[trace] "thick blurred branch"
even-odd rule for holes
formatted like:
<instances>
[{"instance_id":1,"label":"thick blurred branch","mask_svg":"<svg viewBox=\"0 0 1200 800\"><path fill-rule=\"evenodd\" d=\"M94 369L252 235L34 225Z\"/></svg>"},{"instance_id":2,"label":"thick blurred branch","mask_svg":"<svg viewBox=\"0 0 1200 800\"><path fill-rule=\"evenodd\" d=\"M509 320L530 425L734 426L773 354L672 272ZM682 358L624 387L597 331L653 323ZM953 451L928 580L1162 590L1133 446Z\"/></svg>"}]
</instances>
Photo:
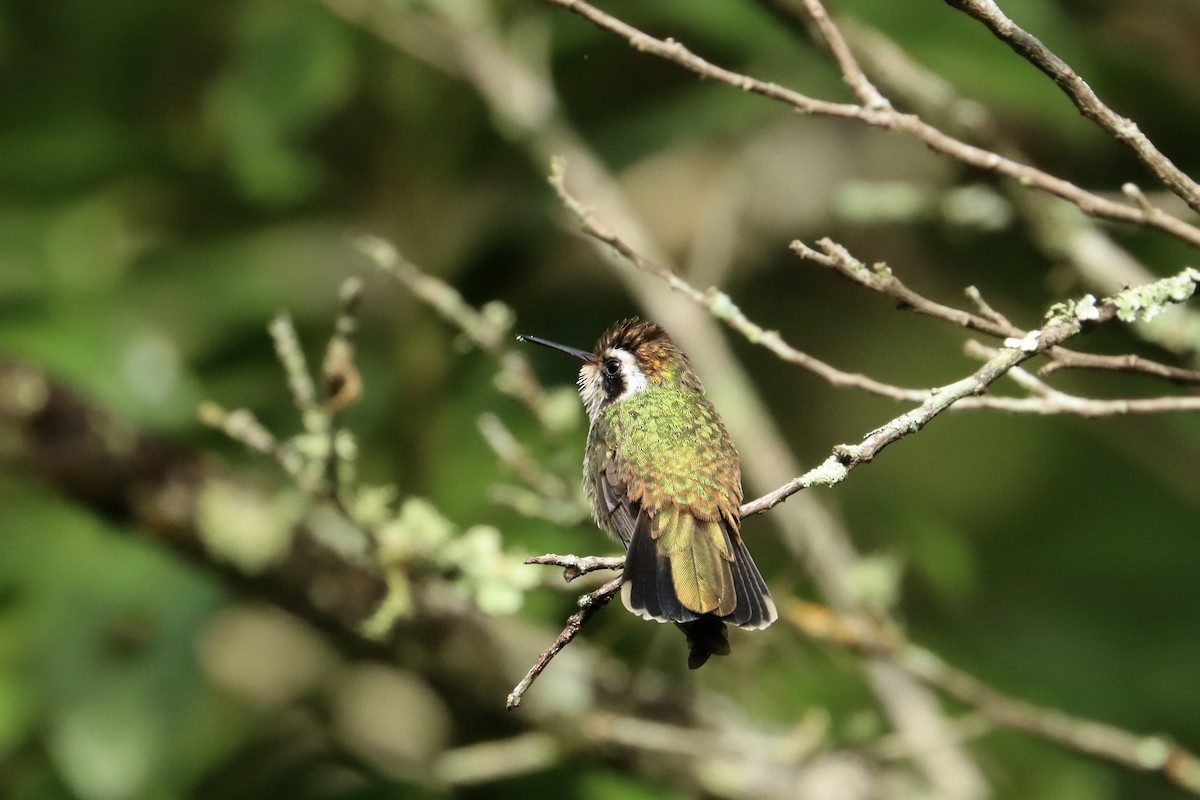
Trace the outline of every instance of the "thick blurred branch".
<instances>
[{"instance_id":1,"label":"thick blurred branch","mask_svg":"<svg viewBox=\"0 0 1200 800\"><path fill-rule=\"evenodd\" d=\"M780 617L801 633L813 639L860 652L884 656L915 677L977 710L994 724L1052 741L1064 747L1139 771L1156 772L1193 794L1200 795L1200 758L1165 736L1134 734L1114 726L1077 717L1010 697L948 663L935 653L911 642L898 630L867 618L842 614L820 605L793 600L783 603Z\"/></svg>"},{"instance_id":2,"label":"thick blurred branch","mask_svg":"<svg viewBox=\"0 0 1200 800\"><path fill-rule=\"evenodd\" d=\"M0 455L7 464L47 483L60 494L116 522L143 531L184 558L218 574L240 592L270 600L331 635L347 652L384 658L388 646L359 634L357 626L371 615L386 590L382 578L366 561L358 562L318 540L304 522L295 522L290 532L290 546L273 561L250 571L223 559L206 544L202 513L206 496L214 487L237 486L250 505L269 506L266 489L258 490L256 477L226 468L190 449L142 434L116 416L92 404L33 365L0 357L0 438L7 444Z\"/></svg>"}]
</instances>

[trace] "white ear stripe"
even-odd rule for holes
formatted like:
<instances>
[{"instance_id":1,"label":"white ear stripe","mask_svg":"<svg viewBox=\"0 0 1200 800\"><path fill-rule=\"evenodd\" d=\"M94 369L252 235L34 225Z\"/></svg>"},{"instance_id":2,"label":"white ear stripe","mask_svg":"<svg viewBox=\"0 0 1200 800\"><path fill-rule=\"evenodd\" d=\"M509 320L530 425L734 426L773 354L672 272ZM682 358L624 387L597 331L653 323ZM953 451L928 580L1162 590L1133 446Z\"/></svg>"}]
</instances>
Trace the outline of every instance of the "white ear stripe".
<instances>
[{"instance_id":1,"label":"white ear stripe","mask_svg":"<svg viewBox=\"0 0 1200 800\"><path fill-rule=\"evenodd\" d=\"M624 386L624 390L621 395L613 399L614 403L624 400L633 395L646 389L649 384L649 380L647 376L639 367L633 354L623 349L613 349L610 354L620 361Z\"/></svg>"}]
</instances>

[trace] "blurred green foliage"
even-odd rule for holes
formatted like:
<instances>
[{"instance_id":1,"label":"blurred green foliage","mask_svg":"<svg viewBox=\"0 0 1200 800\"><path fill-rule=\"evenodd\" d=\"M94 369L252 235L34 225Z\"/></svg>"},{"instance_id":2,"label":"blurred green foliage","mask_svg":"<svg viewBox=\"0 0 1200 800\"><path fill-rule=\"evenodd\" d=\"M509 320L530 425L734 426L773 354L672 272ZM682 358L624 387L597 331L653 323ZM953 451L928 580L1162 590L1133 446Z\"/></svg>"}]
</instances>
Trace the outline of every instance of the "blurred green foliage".
<instances>
[{"instance_id":1,"label":"blurred green foliage","mask_svg":"<svg viewBox=\"0 0 1200 800\"><path fill-rule=\"evenodd\" d=\"M180 5L150 0L47 0L0 4L0 350L39 363L143 427L220 455L285 485L271 466L198 424L200 400L251 407L275 431L295 433L298 422L263 327L280 307L292 312L313 361L334 317L340 280L363 267L346 234L364 229L385 236L476 304L498 298L515 308L522 329L586 346L608 322L638 311L597 257L563 232L540 165L504 137L471 87L312 1L239 0ZM0 795L11 800L446 796L426 767L439 750L512 733L495 697L457 696L413 658L411 673L380 673L338 660L321 639L282 615L247 610L211 577L12 473L0 473ZM898 612L918 640L1015 695L1200 747L1200 593L1197 589L1200 424L1194 417L1091 421L968 414L943 418L828 495L878 569L900 573ZM535 3L508 0L489 6L511 40L545 46L568 116L616 171L675 259L690 261L725 192L735 194L724 216L738 229L722 284L753 319L836 365L914 387L948 382L973 367L959 352L959 337L793 262L786 240L833 235L863 258L885 259L916 288L953 303L970 283L1022 325L1081 287L1067 271L1041 257L1016 228L965 231L935 220L875 223L836 213L839 187L853 180L904 182L935 195L967 175L896 137L793 114L643 57L574 17ZM358 354L367 392L344 421L359 436L363 482L396 485L402 499L426 498L466 548L529 550L611 552L588 523L566 530L495 505L487 489L507 476L476 430L479 414L494 411L531 450L569 474L582 447L583 420L566 440L548 443L527 412L494 388L495 365L399 288L370 273ZM1194 141L1200 115L1195 78L1200 14L1192 3L1010 0L1003 7L1058 51L1192 174L1200 172ZM1111 191L1128 179L1149 183L1126 152L1083 120L1053 86L975 24L940 4L846 2L837 6L881 28L965 94L985 102L1039 163L1072 180ZM887 730L850 658L802 643L780 625L687 680L728 694L762 725L785 730L814 707L829 709L831 742L864 743ZM836 72L756 3L619 2L609 10L728 65L823 96L847 97ZM741 341L733 341L799 457L809 463L894 415L893 404L833 389ZM972 744L1001 798L1073 800L1174 796L1157 780L1108 768L1017 735L995 734ZM540 773L461 791L465 796L521 797L544 792L590 800L689 796L669 776L602 753ZM584 633L633 667L681 672L675 632L642 624L613 607ZM811 596L815 589L760 517L746 528L776 593ZM569 595L543 588L529 593L523 615L543 633L530 644L530 659L572 606ZM1162 275L1194 256L1156 236L1114 232ZM381 18L419 38L437 3L377 2ZM1077 389L1124 394L1155 391L1140 382L1066 378ZM570 384L570 368L546 361L546 384ZM389 744L388 771L362 755ZM1138 345L1117 333L1104 341L1115 353ZM491 597L492 611L510 610L512 597ZM401 714L372 719L373 703Z\"/></svg>"}]
</instances>

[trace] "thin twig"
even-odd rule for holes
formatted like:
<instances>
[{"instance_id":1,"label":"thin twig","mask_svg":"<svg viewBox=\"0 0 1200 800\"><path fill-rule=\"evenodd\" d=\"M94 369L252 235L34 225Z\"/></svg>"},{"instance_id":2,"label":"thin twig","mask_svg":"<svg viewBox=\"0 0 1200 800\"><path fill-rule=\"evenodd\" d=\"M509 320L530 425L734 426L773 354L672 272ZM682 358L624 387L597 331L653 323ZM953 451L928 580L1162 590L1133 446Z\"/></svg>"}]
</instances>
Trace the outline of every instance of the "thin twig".
<instances>
[{"instance_id":1,"label":"thin twig","mask_svg":"<svg viewBox=\"0 0 1200 800\"><path fill-rule=\"evenodd\" d=\"M1001 324L995 316L975 314L932 301L910 288L883 262L868 265L854 257L845 248L828 238L823 238L817 242L820 251L797 239L789 244L790 249L804 260L829 268L859 285L893 298L903 307L923 315L942 320L967 329L999 338L1021 336L1025 333L1011 324Z\"/></svg>"},{"instance_id":2,"label":"thin twig","mask_svg":"<svg viewBox=\"0 0 1200 800\"><path fill-rule=\"evenodd\" d=\"M1149 414L1188 412L1200 410L1200 396L1190 395L1146 398L1122 398L1104 399L1080 397L1056 389L1020 367L1014 367L1009 373L1009 377L1033 396L1014 400L1032 413L1048 415L1066 413L1087 418ZM967 354L985 359L994 357L998 351L969 339L965 344Z\"/></svg>"},{"instance_id":3,"label":"thin twig","mask_svg":"<svg viewBox=\"0 0 1200 800\"><path fill-rule=\"evenodd\" d=\"M383 238L365 235L354 238L354 245L377 269L397 280L444 319L458 328L472 343L498 360L501 370L496 384L501 390L520 401L531 410L546 430L560 430L563 426L563 415L555 413L528 360L509 345L513 338L510 334L513 318L511 310L499 303L491 303L479 310L471 306L454 287L424 272L400 253L392 243Z\"/></svg>"},{"instance_id":4,"label":"thin twig","mask_svg":"<svg viewBox=\"0 0 1200 800\"><path fill-rule=\"evenodd\" d=\"M855 94L869 108L891 108L891 104L869 79L860 66L837 25L832 22L820 0L801 0L806 10L839 66L845 80Z\"/></svg>"},{"instance_id":5,"label":"thin twig","mask_svg":"<svg viewBox=\"0 0 1200 800\"><path fill-rule=\"evenodd\" d=\"M525 693L558 653L572 641L591 617L608 603L620 589L624 576L620 575L605 584L595 591L581 596L578 601L579 611L568 618L566 626L546 651L541 653L525 676L517 684L507 698L506 707L511 710L520 706Z\"/></svg>"},{"instance_id":6,"label":"thin twig","mask_svg":"<svg viewBox=\"0 0 1200 800\"><path fill-rule=\"evenodd\" d=\"M571 555L545 554L526 558L524 563L531 565L546 565L559 566L564 569L564 580L570 582L585 574L599 570L620 570L624 568L625 556L605 557L592 556L582 557Z\"/></svg>"},{"instance_id":7,"label":"thin twig","mask_svg":"<svg viewBox=\"0 0 1200 800\"><path fill-rule=\"evenodd\" d=\"M980 314L1005 329L1009 329L1014 327L1007 317L992 307L985 299L978 288L974 286L967 286L963 293L974 303Z\"/></svg>"},{"instance_id":8,"label":"thin twig","mask_svg":"<svg viewBox=\"0 0 1200 800\"><path fill-rule=\"evenodd\" d=\"M274 436L250 410L242 408L230 410L212 401L205 401L200 404L198 414L200 421L204 424L220 430L232 439L242 444L251 450L270 457L290 476L297 479L301 478L305 464L303 457L290 446L278 442Z\"/></svg>"},{"instance_id":9,"label":"thin twig","mask_svg":"<svg viewBox=\"0 0 1200 800\"><path fill-rule=\"evenodd\" d=\"M318 432L313 426L318 425L321 417L316 399L316 390L291 317L285 312L280 312L267 327L273 341L278 359L284 369L295 406L300 412L305 429L311 433Z\"/></svg>"},{"instance_id":10,"label":"thin twig","mask_svg":"<svg viewBox=\"0 0 1200 800\"><path fill-rule=\"evenodd\" d=\"M1113 355L1104 355L1068 350L1059 348L1051 354L1051 360L1038 370L1045 376L1061 369L1093 369L1140 374L1158 377L1179 385L1200 386L1200 371L1168 365L1135 354Z\"/></svg>"},{"instance_id":11,"label":"thin twig","mask_svg":"<svg viewBox=\"0 0 1200 800\"><path fill-rule=\"evenodd\" d=\"M831 269L859 285L893 298L903 308L971 330L999 338L1023 338L1028 332L1014 325L984 302L977 289L969 288L968 295L980 309L980 315L935 302L910 288L883 262L868 265L853 256L843 247L825 237L817 242L819 250L797 240L790 243L790 249L805 260ZM1061 368L1081 368L1141 374L1162 378L1181 385L1200 385L1200 372L1168 365L1137 355L1102 355L1079 352L1059 347L1046 353L1051 360L1041 371L1046 374Z\"/></svg>"}]
</instances>

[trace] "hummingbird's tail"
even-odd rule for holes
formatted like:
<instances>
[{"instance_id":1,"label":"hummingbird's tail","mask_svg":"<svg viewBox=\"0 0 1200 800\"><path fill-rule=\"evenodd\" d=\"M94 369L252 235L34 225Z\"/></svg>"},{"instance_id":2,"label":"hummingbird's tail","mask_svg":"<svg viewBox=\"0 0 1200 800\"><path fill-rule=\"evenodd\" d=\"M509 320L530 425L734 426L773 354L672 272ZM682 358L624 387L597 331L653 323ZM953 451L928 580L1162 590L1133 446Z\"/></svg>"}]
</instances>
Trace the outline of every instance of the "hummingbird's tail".
<instances>
[{"instance_id":1,"label":"hummingbird's tail","mask_svg":"<svg viewBox=\"0 0 1200 800\"><path fill-rule=\"evenodd\" d=\"M701 665L712 655L726 655L730 651L724 622L748 629L764 629L778 618L778 613L765 582L736 529L724 522L704 522L684 512L656 537L652 533L644 514L634 528L627 552L622 591L623 604L632 612L646 619L675 622L687 636L691 647L689 666L694 669Z\"/></svg>"}]
</instances>

